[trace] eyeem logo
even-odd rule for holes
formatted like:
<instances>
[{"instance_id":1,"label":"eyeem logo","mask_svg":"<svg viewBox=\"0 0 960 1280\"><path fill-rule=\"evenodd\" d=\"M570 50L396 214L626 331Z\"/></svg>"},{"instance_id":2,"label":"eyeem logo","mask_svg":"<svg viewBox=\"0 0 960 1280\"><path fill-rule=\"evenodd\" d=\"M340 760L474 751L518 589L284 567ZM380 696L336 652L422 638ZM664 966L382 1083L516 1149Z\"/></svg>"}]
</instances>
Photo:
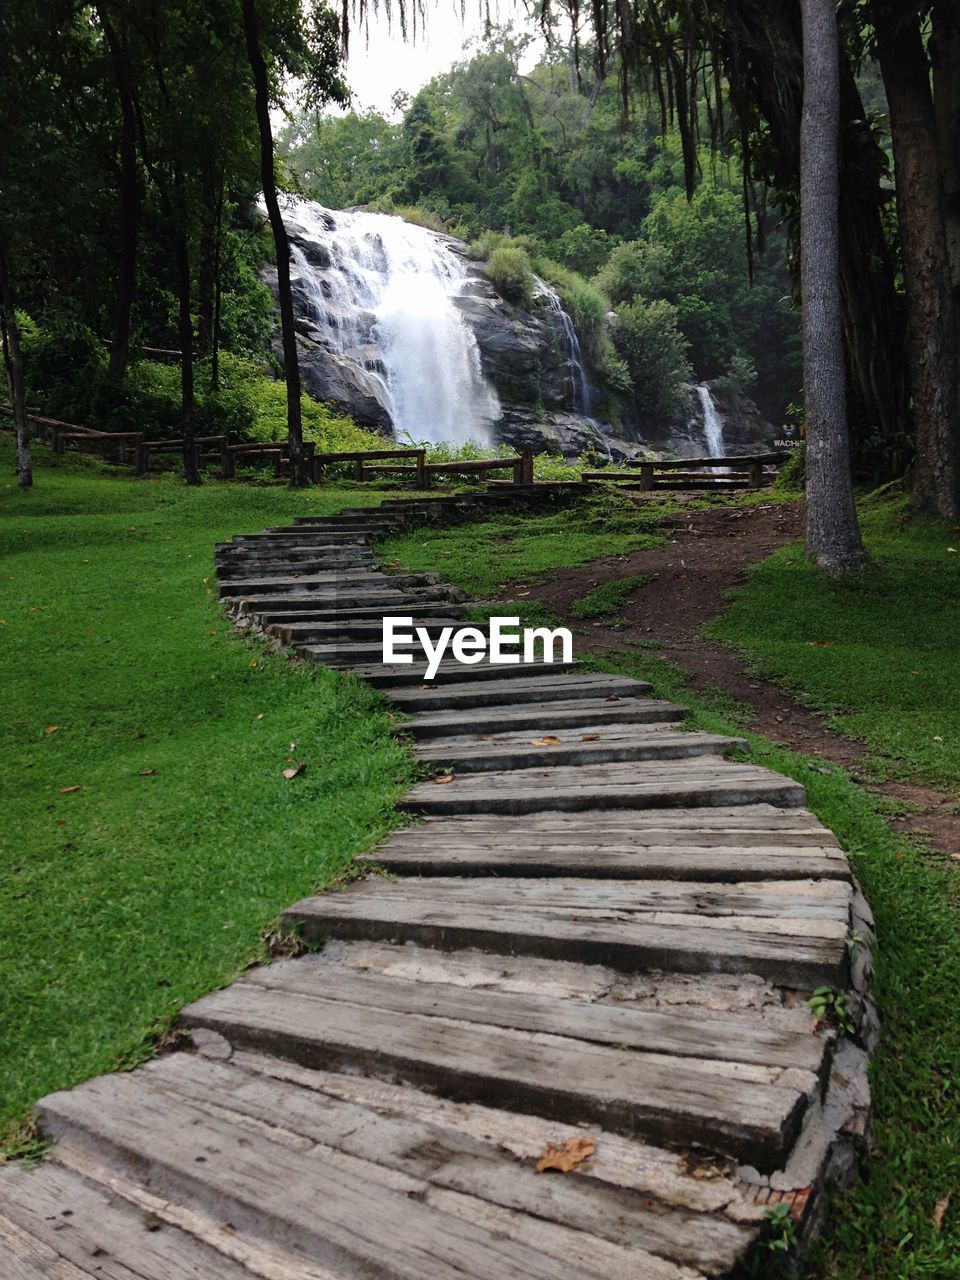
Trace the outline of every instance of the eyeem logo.
<instances>
[{"instance_id":1,"label":"eyeem logo","mask_svg":"<svg viewBox=\"0 0 960 1280\"><path fill-rule=\"evenodd\" d=\"M490 617L488 633L471 626L442 628L434 641L428 629L420 626L414 628L412 617L383 617L383 660L385 664L414 662L415 656L408 647L418 643L427 659L426 680L433 679L448 648L454 660L465 665L474 665L487 660L493 664L513 665L541 661L548 663L572 661L572 636L570 630L562 627L552 630L544 627L520 628L520 617Z\"/></svg>"}]
</instances>

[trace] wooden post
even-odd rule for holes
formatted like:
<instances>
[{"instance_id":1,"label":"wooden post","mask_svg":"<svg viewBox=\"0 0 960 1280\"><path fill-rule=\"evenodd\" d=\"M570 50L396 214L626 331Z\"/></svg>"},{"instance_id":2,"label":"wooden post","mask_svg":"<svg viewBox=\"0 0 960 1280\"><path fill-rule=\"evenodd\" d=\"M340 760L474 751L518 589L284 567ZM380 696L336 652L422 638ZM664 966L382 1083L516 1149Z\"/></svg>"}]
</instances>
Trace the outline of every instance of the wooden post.
<instances>
[{"instance_id":1,"label":"wooden post","mask_svg":"<svg viewBox=\"0 0 960 1280\"><path fill-rule=\"evenodd\" d=\"M429 487L430 481L429 475L426 471L426 450L417 450L415 462L416 468L415 487L418 489L425 489Z\"/></svg>"},{"instance_id":2,"label":"wooden post","mask_svg":"<svg viewBox=\"0 0 960 1280\"><path fill-rule=\"evenodd\" d=\"M358 457L355 461L355 480L362 483L365 479L365 475L363 459L362 457Z\"/></svg>"},{"instance_id":3,"label":"wooden post","mask_svg":"<svg viewBox=\"0 0 960 1280\"><path fill-rule=\"evenodd\" d=\"M640 479L639 488L642 490L651 490L654 486L654 466L652 462L642 462L640 468Z\"/></svg>"},{"instance_id":4,"label":"wooden post","mask_svg":"<svg viewBox=\"0 0 960 1280\"><path fill-rule=\"evenodd\" d=\"M316 443L313 441L304 441L302 446L303 454L303 459L304 483L313 481L314 465L314 458L316 450Z\"/></svg>"},{"instance_id":5,"label":"wooden post","mask_svg":"<svg viewBox=\"0 0 960 1280\"><path fill-rule=\"evenodd\" d=\"M228 442L225 446L223 457L223 479L229 479L235 478L236 455L234 449Z\"/></svg>"},{"instance_id":6,"label":"wooden post","mask_svg":"<svg viewBox=\"0 0 960 1280\"><path fill-rule=\"evenodd\" d=\"M759 461L751 461L749 464L749 477L748 482L750 488L758 488L762 487L763 481L763 464Z\"/></svg>"},{"instance_id":7,"label":"wooden post","mask_svg":"<svg viewBox=\"0 0 960 1280\"><path fill-rule=\"evenodd\" d=\"M136 470L137 474L142 476L147 474L150 466L149 451L142 439L137 445L136 450Z\"/></svg>"},{"instance_id":8,"label":"wooden post","mask_svg":"<svg viewBox=\"0 0 960 1280\"><path fill-rule=\"evenodd\" d=\"M534 461L533 454L529 452L524 452L521 456L521 484L533 486L534 482Z\"/></svg>"}]
</instances>

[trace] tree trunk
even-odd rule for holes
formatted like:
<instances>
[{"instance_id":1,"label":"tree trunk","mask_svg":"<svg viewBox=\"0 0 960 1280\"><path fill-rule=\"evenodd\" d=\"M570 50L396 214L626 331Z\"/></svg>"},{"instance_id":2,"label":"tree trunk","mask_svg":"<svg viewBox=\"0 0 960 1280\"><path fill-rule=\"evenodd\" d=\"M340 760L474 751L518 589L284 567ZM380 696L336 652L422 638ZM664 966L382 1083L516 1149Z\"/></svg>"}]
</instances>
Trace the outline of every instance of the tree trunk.
<instances>
[{"instance_id":1,"label":"tree trunk","mask_svg":"<svg viewBox=\"0 0 960 1280\"><path fill-rule=\"evenodd\" d=\"M134 103L130 90L124 52L119 37L109 20L104 17L104 6L98 6L97 13L110 50L121 113L120 162L119 180L120 218L117 292L108 370L108 376L114 381L122 381L128 365L132 314L135 299L140 208L140 177L138 169L136 141L137 127Z\"/></svg>"},{"instance_id":2,"label":"tree trunk","mask_svg":"<svg viewBox=\"0 0 960 1280\"><path fill-rule=\"evenodd\" d=\"M273 142L269 108L269 96L267 72L259 40L255 0L242 0L243 15L248 57L253 77L260 143L261 181L276 250L278 300L279 304L287 397L288 444L291 483L295 488L304 485L301 389L293 303L290 282L290 248L278 201L275 175Z\"/></svg>"},{"instance_id":3,"label":"tree trunk","mask_svg":"<svg viewBox=\"0 0 960 1280\"><path fill-rule=\"evenodd\" d=\"M823 570L835 576L863 567L866 559L858 525L851 476L846 408L846 386L839 273L839 46L834 0L801 0L803 39L803 100L800 137L801 285L806 440L807 514L806 544L808 553Z\"/></svg>"},{"instance_id":4,"label":"tree trunk","mask_svg":"<svg viewBox=\"0 0 960 1280\"><path fill-rule=\"evenodd\" d=\"M21 489L32 488L32 465L27 418L23 360L12 285L10 278L5 250L0 246L0 310L3 322L4 359L14 416L16 444L16 469L18 484Z\"/></svg>"},{"instance_id":5,"label":"tree trunk","mask_svg":"<svg viewBox=\"0 0 960 1280\"><path fill-rule=\"evenodd\" d=\"M184 233L177 234L175 245L178 297L178 332L180 348L181 376L181 409L184 475L187 483L193 485L201 484L196 462L195 435L195 402L193 368L193 327L191 311L191 283L188 245Z\"/></svg>"},{"instance_id":6,"label":"tree trunk","mask_svg":"<svg viewBox=\"0 0 960 1280\"><path fill-rule=\"evenodd\" d=\"M907 331L912 380L915 453L912 494L914 511L935 513L952 520L960 519L960 431L956 420L960 405L957 306L951 283L946 227L941 204L940 171L929 66L917 17L903 17L899 8L880 4L873 9L880 67L888 102L895 165L898 221L907 304Z\"/></svg>"},{"instance_id":7,"label":"tree trunk","mask_svg":"<svg viewBox=\"0 0 960 1280\"><path fill-rule=\"evenodd\" d=\"M951 284L956 306L960 312L960 141L960 24L960 16L945 4L934 5L930 51L933 68L934 109L940 170L941 202L945 224Z\"/></svg>"}]
</instances>

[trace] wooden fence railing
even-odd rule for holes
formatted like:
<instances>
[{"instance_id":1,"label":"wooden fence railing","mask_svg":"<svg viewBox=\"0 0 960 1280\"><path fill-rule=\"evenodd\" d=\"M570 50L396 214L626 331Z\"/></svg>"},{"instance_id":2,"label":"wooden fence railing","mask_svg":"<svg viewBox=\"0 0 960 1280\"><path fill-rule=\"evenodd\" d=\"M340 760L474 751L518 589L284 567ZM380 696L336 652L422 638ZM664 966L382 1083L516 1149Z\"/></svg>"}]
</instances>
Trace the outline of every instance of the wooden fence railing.
<instances>
[{"instance_id":1,"label":"wooden fence railing","mask_svg":"<svg viewBox=\"0 0 960 1280\"><path fill-rule=\"evenodd\" d=\"M776 471L791 455L787 452L774 452L764 454L668 460L627 460L618 465L633 469L629 471L600 470L581 472L581 479L586 482L604 481L614 483L629 484L641 490L688 487L757 488L773 481Z\"/></svg>"},{"instance_id":2,"label":"wooden fence railing","mask_svg":"<svg viewBox=\"0 0 960 1280\"><path fill-rule=\"evenodd\" d=\"M352 462L356 481L367 481L375 473L409 475L418 489L429 488L434 475L476 475L485 479L490 472L509 470L516 485L533 484L533 455L528 453L508 457L427 464L425 448L317 452L315 442L305 441L302 447L309 477L316 483L321 480L325 467ZM183 454L183 438L146 440L142 432L107 432L63 422L31 411L27 416L36 434L49 440L56 454L64 454L69 446L79 447L83 451L115 448L117 462L133 467L139 475L148 474L154 455ZM231 443L227 434L194 437L195 465L219 463L222 478L234 478L239 464L270 462L277 477L289 468L289 449L286 441ZM13 418L13 410L9 405L0 405L0 414Z\"/></svg>"}]
</instances>

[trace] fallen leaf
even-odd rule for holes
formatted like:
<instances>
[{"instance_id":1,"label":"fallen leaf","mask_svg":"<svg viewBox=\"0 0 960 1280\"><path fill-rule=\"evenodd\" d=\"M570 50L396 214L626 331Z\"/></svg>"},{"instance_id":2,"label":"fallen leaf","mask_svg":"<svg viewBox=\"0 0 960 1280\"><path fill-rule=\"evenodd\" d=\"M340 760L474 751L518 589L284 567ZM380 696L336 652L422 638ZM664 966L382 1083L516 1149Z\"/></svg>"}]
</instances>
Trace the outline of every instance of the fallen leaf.
<instances>
[{"instance_id":1,"label":"fallen leaf","mask_svg":"<svg viewBox=\"0 0 960 1280\"><path fill-rule=\"evenodd\" d=\"M943 742L944 738L940 735L934 735L932 740L936 742Z\"/></svg>"},{"instance_id":2,"label":"fallen leaf","mask_svg":"<svg viewBox=\"0 0 960 1280\"><path fill-rule=\"evenodd\" d=\"M546 736L536 739L531 740L531 745L540 746L558 746L563 744L560 739L551 735L546 735Z\"/></svg>"},{"instance_id":3,"label":"fallen leaf","mask_svg":"<svg viewBox=\"0 0 960 1280\"><path fill-rule=\"evenodd\" d=\"M263 719L264 717L264 713L257 713L259 714L255 717L258 721Z\"/></svg>"},{"instance_id":4,"label":"fallen leaf","mask_svg":"<svg viewBox=\"0 0 960 1280\"><path fill-rule=\"evenodd\" d=\"M437 785L447 784L453 781L455 775L452 773L437 776L434 781Z\"/></svg>"},{"instance_id":5,"label":"fallen leaf","mask_svg":"<svg viewBox=\"0 0 960 1280\"><path fill-rule=\"evenodd\" d=\"M591 734L581 735L580 741L585 742L594 741L599 740L600 736L601 735L594 733Z\"/></svg>"},{"instance_id":6,"label":"fallen leaf","mask_svg":"<svg viewBox=\"0 0 960 1280\"><path fill-rule=\"evenodd\" d=\"M548 1143L546 1152L537 1162L535 1170L539 1173L551 1170L567 1173L575 1171L579 1165L592 1156L598 1147L595 1139L584 1137L574 1137L569 1139L560 1146Z\"/></svg>"},{"instance_id":7,"label":"fallen leaf","mask_svg":"<svg viewBox=\"0 0 960 1280\"><path fill-rule=\"evenodd\" d=\"M149 769L145 770L139 771L137 776L144 777L150 777L155 775L156 771L155 769Z\"/></svg>"},{"instance_id":8,"label":"fallen leaf","mask_svg":"<svg viewBox=\"0 0 960 1280\"><path fill-rule=\"evenodd\" d=\"M254 658L249 661L248 665L250 669L256 668L258 664L257 660Z\"/></svg>"},{"instance_id":9,"label":"fallen leaf","mask_svg":"<svg viewBox=\"0 0 960 1280\"><path fill-rule=\"evenodd\" d=\"M57 732L61 729L59 725L52 725L45 728L44 733L49 735Z\"/></svg>"},{"instance_id":10,"label":"fallen leaf","mask_svg":"<svg viewBox=\"0 0 960 1280\"><path fill-rule=\"evenodd\" d=\"M82 789L80 785L72 785L61 789L61 794L69 794L77 792Z\"/></svg>"},{"instance_id":11,"label":"fallen leaf","mask_svg":"<svg viewBox=\"0 0 960 1280\"><path fill-rule=\"evenodd\" d=\"M935 1227L938 1232L942 1231L943 1222L946 1214L950 1206L952 1195L948 1194L936 1202L933 1218L933 1222Z\"/></svg>"},{"instance_id":12,"label":"fallen leaf","mask_svg":"<svg viewBox=\"0 0 960 1280\"><path fill-rule=\"evenodd\" d=\"M286 768L282 771L282 776L288 780L292 779L303 773L305 769L304 763L299 762Z\"/></svg>"},{"instance_id":13,"label":"fallen leaf","mask_svg":"<svg viewBox=\"0 0 960 1280\"><path fill-rule=\"evenodd\" d=\"M606 701L611 702L620 700L619 695L608 695L605 699Z\"/></svg>"}]
</instances>

